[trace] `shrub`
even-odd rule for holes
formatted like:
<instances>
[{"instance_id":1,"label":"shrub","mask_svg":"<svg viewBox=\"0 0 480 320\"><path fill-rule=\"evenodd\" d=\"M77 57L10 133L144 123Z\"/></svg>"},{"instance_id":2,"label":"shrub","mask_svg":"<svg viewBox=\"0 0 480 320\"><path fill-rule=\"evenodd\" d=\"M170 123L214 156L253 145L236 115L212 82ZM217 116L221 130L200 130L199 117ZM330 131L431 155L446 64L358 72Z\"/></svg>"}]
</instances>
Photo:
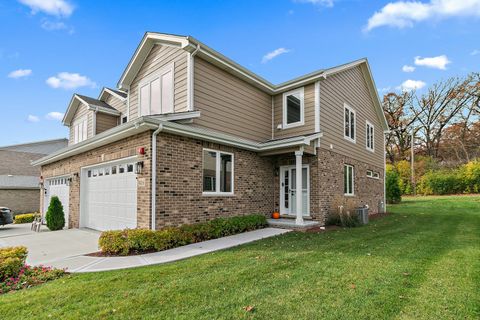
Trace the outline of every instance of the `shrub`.
<instances>
[{"instance_id":1,"label":"shrub","mask_svg":"<svg viewBox=\"0 0 480 320\"><path fill-rule=\"evenodd\" d=\"M154 251L160 251L181 246L188 244L226 236L257 229L267 226L267 221L264 215L250 215L246 216L227 218L217 218L209 222L190 225L185 225L181 227L169 227L156 231L144 229L130 229L102 232L99 241L99 246L103 253L115 255L127 255L131 253L138 253Z\"/></svg>"},{"instance_id":2,"label":"shrub","mask_svg":"<svg viewBox=\"0 0 480 320\"><path fill-rule=\"evenodd\" d=\"M474 193L480 193L480 161L476 160L475 161L471 161L464 165L461 169L461 173L463 177L465 185L465 192Z\"/></svg>"},{"instance_id":3,"label":"shrub","mask_svg":"<svg viewBox=\"0 0 480 320\"><path fill-rule=\"evenodd\" d=\"M65 225L65 219L64 214L63 207L61 202L57 196L53 196L51 199L45 218L46 218L47 227L51 230L53 231L62 229Z\"/></svg>"},{"instance_id":4,"label":"shrub","mask_svg":"<svg viewBox=\"0 0 480 320\"><path fill-rule=\"evenodd\" d=\"M337 196L333 199L331 209L327 218L327 225L336 225L344 227L355 227L361 224L358 216L356 210L358 206L355 200L351 198L347 198L342 196Z\"/></svg>"},{"instance_id":5,"label":"shrub","mask_svg":"<svg viewBox=\"0 0 480 320\"><path fill-rule=\"evenodd\" d=\"M41 214L37 213L29 213L25 214L20 214L15 216L14 219L14 223L17 224L30 223L34 221L35 217L37 217Z\"/></svg>"},{"instance_id":6,"label":"shrub","mask_svg":"<svg viewBox=\"0 0 480 320\"><path fill-rule=\"evenodd\" d=\"M32 286L41 284L51 280L57 279L65 275L67 273L63 270L59 269L55 269L48 267L42 266L38 266L32 267L27 265L23 265L20 269L17 275L8 278L3 281L0 281L0 294L15 290L32 287Z\"/></svg>"},{"instance_id":7,"label":"shrub","mask_svg":"<svg viewBox=\"0 0 480 320\"><path fill-rule=\"evenodd\" d=\"M385 179L386 187L386 197L387 203L397 203L401 202L401 192L399 184L399 178L398 174L395 169L391 165L387 165L386 176L386 181Z\"/></svg>"},{"instance_id":8,"label":"shrub","mask_svg":"<svg viewBox=\"0 0 480 320\"><path fill-rule=\"evenodd\" d=\"M419 191L426 195L437 195L454 194L463 193L465 186L463 181L462 176L458 170L444 170L440 171L429 171L421 178Z\"/></svg>"},{"instance_id":9,"label":"shrub","mask_svg":"<svg viewBox=\"0 0 480 320\"><path fill-rule=\"evenodd\" d=\"M28 251L26 247L21 246L17 247L10 247L0 248L0 282L1 282L8 278L15 277L18 275L22 267L24 266Z\"/></svg>"}]
</instances>

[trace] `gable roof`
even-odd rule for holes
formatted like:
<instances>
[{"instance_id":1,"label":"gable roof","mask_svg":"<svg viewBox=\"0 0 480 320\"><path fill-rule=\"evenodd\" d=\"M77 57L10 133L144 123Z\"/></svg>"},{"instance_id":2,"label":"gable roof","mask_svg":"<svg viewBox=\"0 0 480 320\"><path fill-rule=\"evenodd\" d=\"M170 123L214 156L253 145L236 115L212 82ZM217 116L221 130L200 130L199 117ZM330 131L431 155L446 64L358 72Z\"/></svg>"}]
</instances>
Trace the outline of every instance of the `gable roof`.
<instances>
[{"instance_id":1,"label":"gable roof","mask_svg":"<svg viewBox=\"0 0 480 320\"><path fill-rule=\"evenodd\" d=\"M103 101L86 96L77 94L74 94L70 102L66 112L62 121L64 125L70 125L76 112L78 108L81 104L85 105L89 110L96 111L107 114L119 116L120 112L113 107L109 105Z\"/></svg>"},{"instance_id":2,"label":"gable roof","mask_svg":"<svg viewBox=\"0 0 480 320\"><path fill-rule=\"evenodd\" d=\"M20 144L6 146L0 147L0 151L10 150L11 151L30 153L39 154L48 154L65 147L68 143L68 141L65 137L60 139L56 139L40 141L24 143Z\"/></svg>"},{"instance_id":3,"label":"gable roof","mask_svg":"<svg viewBox=\"0 0 480 320\"><path fill-rule=\"evenodd\" d=\"M177 47L182 49L189 53L196 52L196 55L264 91L271 95L281 93L293 88L324 79L330 75L360 66L363 73L378 115L381 121L383 130L388 130L388 127L367 59L363 58L341 65L325 69L321 69L313 72L276 85L272 83L237 63L191 36L177 35L153 32L146 32L118 82L117 87L122 90L128 90L131 84L154 45L158 44Z\"/></svg>"},{"instance_id":4,"label":"gable roof","mask_svg":"<svg viewBox=\"0 0 480 320\"><path fill-rule=\"evenodd\" d=\"M105 101L107 95L111 95L123 101L124 101L127 99L128 95L126 92L110 88L106 87L103 87L103 88L99 95L98 100Z\"/></svg>"}]
</instances>

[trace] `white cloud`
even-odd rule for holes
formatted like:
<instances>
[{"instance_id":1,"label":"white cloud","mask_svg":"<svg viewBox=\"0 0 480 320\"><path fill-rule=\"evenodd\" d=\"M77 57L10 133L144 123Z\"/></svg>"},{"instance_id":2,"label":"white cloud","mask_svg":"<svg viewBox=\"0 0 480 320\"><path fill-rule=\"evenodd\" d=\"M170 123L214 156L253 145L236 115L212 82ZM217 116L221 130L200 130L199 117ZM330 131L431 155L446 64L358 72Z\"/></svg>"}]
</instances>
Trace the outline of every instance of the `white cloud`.
<instances>
[{"instance_id":1,"label":"white cloud","mask_svg":"<svg viewBox=\"0 0 480 320\"><path fill-rule=\"evenodd\" d=\"M270 52L263 56L262 61L262 63L265 63L269 61L282 54L284 54L290 52L290 50L282 47L280 48L273 50L275 51Z\"/></svg>"},{"instance_id":2,"label":"white cloud","mask_svg":"<svg viewBox=\"0 0 480 320\"><path fill-rule=\"evenodd\" d=\"M404 81L398 88L402 90L403 91L410 91L423 88L426 84L426 83L420 80L409 80L411 79Z\"/></svg>"},{"instance_id":3,"label":"white cloud","mask_svg":"<svg viewBox=\"0 0 480 320\"><path fill-rule=\"evenodd\" d=\"M31 75L32 74L32 70L30 69L17 69L19 70L15 70L9 73L8 76L10 78L19 79L17 78L27 77Z\"/></svg>"},{"instance_id":4,"label":"white cloud","mask_svg":"<svg viewBox=\"0 0 480 320\"><path fill-rule=\"evenodd\" d=\"M17 0L21 3L27 6L31 9L33 15L39 12L60 17L68 17L72 14L74 10L74 6L66 0Z\"/></svg>"},{"instance_id":5,"label":"white cloud","mask_svg":"<svg viewBox=\"0 0 480 320\"><path fill-rule=\"evenodd\" d=\"M41 27L46 30L49 31L67 30L69 34L73 34L74 32L74 28L69 26L63 22L59 21L52 21L45 19L44 19L41 24Z\"/></svg>"},{"instance_id":6,"label":"white cloud","mask_svg":"<svg viewBox=\"0 0 480 320\"><path fill-rule=\"evenodd\" d=\"M40 120L38 116L32 115L28 115L27 120L28 121L33 123L35 122L39 122Z\"/></svg>"},{"instance_id":7,"label":"white cloud","mask_svg":"<svg viewBox=\"0 0 480 320\"><path fill-rule=\"evenodd\" d=\"M473 50L470 54L470 55L475 56L480 54L480 50L477 49Z\"/></svg>"},{"instance_id":8,"label":"white cloud","mask_svg":"<svg viewBox=\"0 0 480 320\"><path fill-rule=\"evenodd\" d=\"M390 87L379 88L377 89L379 93L383 93L391 91L391 87L389 86Z\"/></svg>"},{"instance_id":9,"label":"white cloud","mask_svg":"<svg viewBox=\"0 0 480 320\"><path fill-rule=\"evenodd\" d=\"M451 62L446 55L440 55L442 56L432 57L427 57L423 58L419 57L420 56L415 57L415 62L414 60L415 65L419 66L423 66L442 70L446 70L446 65L450 63L452 63Z\"/></svg>"},{"instance_id":10,"label":"white cloud","mask_svg":"<svg viewBox=\"0 0 480 320\"><path fill-rule=\"evenodd\" d=\"M294 0L294 2L303 3L309 3L315 5L326 7L333 7L335 0Z\"/></svg>"},{"instance_id":11,"label":"white cloud","mask_svg":"<svg viewBox=\"0 0 480 320\"><path fill-rule=\"evenodd\" d=\"M74 89L80 87L85 87L85 86L93 88L96 87L96 84L86 76L83 76L77 73L62 72L54 76L47 78L46 82L49 86L53 88Z\"/></svg>"},{"instance_id":12,"label":"white cloud","mask_svg":"<svg viewBox=\"0 0 480 320\"><path fill-rule=\"evenodd\" d=\"M404 72L411 73L409 72L414 72L416 68L413 66L408 65L404 65L402 68L402 71Z\"/></svg>"},{"instance_id":13,"label":"white cloud","mask_svg":"<svg viewBox=\"0 0 480 320\"><path fill-rule=\"evenodd\" d=\"M63 119L64 115L64 113L58 112L50 112L44 117L48 120L54 120L61 121Z\"/></svg>"},{"instance_id":14,"label":"white cloud","mask_svg":"<svg viewBox=\"0 0 480 320\"><path fill-rule=\"evenodd\" d=\"M427 3L415 1L401 1L391 2L384 6L381 10L374 13L369 19L364 31L369 31L377 27L386 26L401 28L412 27L415 23L432 19L438 20L453 17L475 16L480 17L480 0L431 0Z\"/></svg>"}]
</instances>

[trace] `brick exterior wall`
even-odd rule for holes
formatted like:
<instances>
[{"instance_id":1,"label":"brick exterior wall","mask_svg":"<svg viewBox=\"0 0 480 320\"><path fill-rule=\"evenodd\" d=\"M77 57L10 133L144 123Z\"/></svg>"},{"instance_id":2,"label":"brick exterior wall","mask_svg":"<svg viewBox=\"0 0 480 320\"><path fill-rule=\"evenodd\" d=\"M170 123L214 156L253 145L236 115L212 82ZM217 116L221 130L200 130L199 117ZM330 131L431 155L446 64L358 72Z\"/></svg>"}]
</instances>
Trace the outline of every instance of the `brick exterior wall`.
<instances>
[{"instance_id":1,"label":"brick exterior wall","mask_svg":"<svg viewBox=\"0 0 480 320\"><path fill-rule=\"evenodd\" d=\"M168 134L160 134L158 138L157 163L157 209L156 224L157 228L165 226L201 222L210 220L214 218L259 213L270 216L273 211L274 195L273 189L274 171L272 159L268 157L260 157L256 153L235 148ZM217 196L203 195L203 174L202 170L203 148L229 152L234 154L234 195Z\"/></svg>"},{"instance_id":2,"label":"brick exterior wall","mask_svg":"<svg viewBox=\"0 0 480 320\"><path fill-rule=\"evenodd\" d=\"M194 139L163 133L157 135L157 158L156 227L196 223L210 220L215 218L258 213L270 216L273 211L279 210L279 198L280 180L278 172L280 166L296 164L293 152L282 155L262 157L253 152ZM303 163L310 166L310 207L311 219L324 223L336 199L345 198L343 187L343 164L349 164L355 166L355 195L348 198L358 206L368 204L370 208L370 213L376 213L379 201L383 201L383 168L374 167L370 165L328 150L317 149L317 155L303 155ZM44 178L67 175L74 177L70 186L69 227L79 227L80 205L80 179L73 174L79 174L82 167L125 158L136 155L138 147L142 146L146 148L146 155L138 158L144 161L144 171L137 176L138 185L137 196L137 223L139 228L151 228L151 132L149 131L42 167L42 174ZM211 196L203 195L203 148L234 153L234 195ZM366 177L366 170L372 170L380 173L380 180Z\"/></svg>"},{"instance_id":3,"label":"brick exterior wall","mask_svg":"<svg viewBox=\"0 0 480 320\"><path fill-rule=\"evenodd\" d=\"M68 175L73 177L70 184L69 221L69 228L78 228L80 216L80 169L83 167L134 156L137 154L138 147L145 147L146 152L146 156L138 156L139 161L144 161L144 168L141 174L137 176L138 185L137 194L137 225L141 228L149 228L151 221L151 174L151 132L144 132L110 144L49 164L42 166L42 175L44 179L52 177ZM43 196L41 196L40 207L43 208Z\"/></svg>"},{"instance_id":4,"label":"brick exterior wall","mask_svg":"<svg viewBox=\"0 0 480 320\"><path fill-rule=\"evenodd\" d=\"M0 189L0 206L9 208L15 213L13 214L26 213L39 212L39 201L40 195L38 189Z\"/></svg>"}]
</instances>

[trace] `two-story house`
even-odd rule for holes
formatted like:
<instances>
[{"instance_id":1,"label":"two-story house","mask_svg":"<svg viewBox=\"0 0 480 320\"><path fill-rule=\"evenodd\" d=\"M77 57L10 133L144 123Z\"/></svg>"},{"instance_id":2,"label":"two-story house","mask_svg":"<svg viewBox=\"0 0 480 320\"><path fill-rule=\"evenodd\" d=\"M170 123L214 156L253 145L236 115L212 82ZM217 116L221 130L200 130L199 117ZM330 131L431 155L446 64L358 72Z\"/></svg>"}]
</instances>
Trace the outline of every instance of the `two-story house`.
<instances>
[{"instance_id":1,"label":"two-story house","mask_svg":"<svg viewBox=\"0 0 480 320\"><path fill-rule=\"evenodd\" d=\"M362 59L335 67L317 71L277 85L269 82L192 37L149 32L145 35L123 73L115 89L104 88L96 99L76 94L71 100L62 123L70 128L69 146L37 161L42 169L42 208L46 210L51 195L58 195L63 203L69 227L85 227L101 230L128 228L159 228L165 226L206 221L216 217L260 213L270 216L275 210L301 224L308 219L324 223L335 197L347 197L370 207L370 212L376 212L379 204L384 201L384 132L387 126L367 60Z\"/></svg>"}]
</instances>

